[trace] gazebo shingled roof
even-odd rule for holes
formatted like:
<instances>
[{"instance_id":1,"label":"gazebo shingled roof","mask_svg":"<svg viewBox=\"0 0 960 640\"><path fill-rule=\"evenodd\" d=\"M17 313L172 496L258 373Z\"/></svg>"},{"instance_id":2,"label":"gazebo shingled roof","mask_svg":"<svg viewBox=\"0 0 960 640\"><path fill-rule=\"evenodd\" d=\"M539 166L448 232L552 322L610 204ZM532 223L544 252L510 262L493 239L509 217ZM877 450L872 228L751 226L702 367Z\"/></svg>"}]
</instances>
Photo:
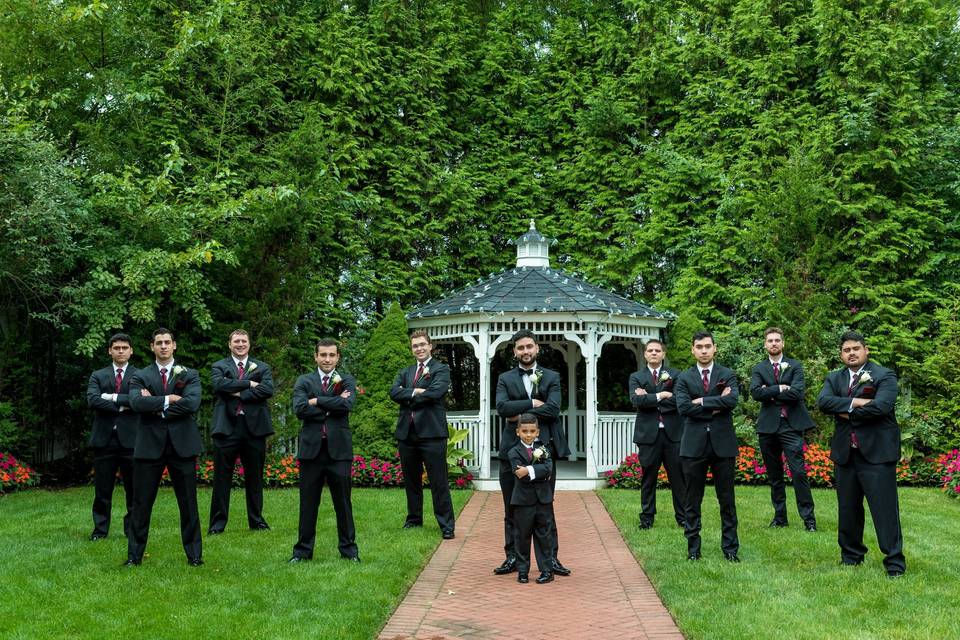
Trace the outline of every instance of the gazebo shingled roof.
<instances>
[{"instance_id":1,"label":"gazebo shingled roof","mask_svg":"<svg viewBox=\"0 0 960 640\"><path fill-rule=\"evenodd\" d=\"M611 315L625 315L631 317L648 317L669 319L673 316L591 284L573 275L547 267L516 267L501 272L467 287L439 301L429 303L408 313L407 319L466 313L481 313L492 314L526 312L605 312Z\"/></svg>"}]
</instances>

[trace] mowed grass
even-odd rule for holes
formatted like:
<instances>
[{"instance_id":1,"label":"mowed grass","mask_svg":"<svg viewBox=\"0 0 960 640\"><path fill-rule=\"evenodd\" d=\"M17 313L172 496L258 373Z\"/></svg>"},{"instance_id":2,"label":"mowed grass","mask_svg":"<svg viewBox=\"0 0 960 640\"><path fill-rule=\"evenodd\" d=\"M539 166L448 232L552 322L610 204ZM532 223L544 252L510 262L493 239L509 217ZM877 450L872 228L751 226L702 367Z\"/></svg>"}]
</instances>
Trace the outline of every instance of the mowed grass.
<instances>
[{"instance_id":1,"label":"mowed grass","mask_svg":"<svg viewBox=\"0 0 960 640\"><path fill-rule=\"evenodd\" d=\"M681 529L674 524L669 491L658 491L658 514L653 530L638 530L639 491L603 490L599 495L687 639L732 639L757 638L889 640L960 639L960 501L950 499L936 489L900 488L899 493L907 572L903 579L887 579L868 511L864 541L869 550L865 563L858 567L839 566L836 493L831 490L814 490L819 532L806 533L796 512L792 490L788 490L790 528L768 529L772 514L768 487L736 487L741 564L724 561L719 546L719 514L713 488L708 486L704 501L703 560L686 562L686 544Z\"/></svg>"},{"instance_id":2,"label":"mowed grass","mask_svg":"<svg viewBox=\"0 0 960 640\"><path fill-rule=\"evenodd\" d=\"M425 497L425 528L402 530L406 509L403 489L355 489L352 495L361 565L339 560L334 513L326 491L321 504L314 561L295 565L287 565L297 534L298 492L295 488L266 491L264 514L273 530L258 533L247 530L243 490L233 491L230 522L224 535L204 538L204 567L188 567L180 541L178 512L172 488L162 488L153 515L147 552L142 567L125 568L126 540L122 534L122 489L115 493L110 537L90 543L92 486L61 491L32 490L0 497L0 637L7 639L140 638L163 639L207 638L270 639L295 638L366 639L375 637L440 542L440 532L431 513L429 492ZM200 513L205 533L209 513L210 489L199 490ZM458 514L471 493L456 490L452 496Z\"/></svg>"}]
</instances>

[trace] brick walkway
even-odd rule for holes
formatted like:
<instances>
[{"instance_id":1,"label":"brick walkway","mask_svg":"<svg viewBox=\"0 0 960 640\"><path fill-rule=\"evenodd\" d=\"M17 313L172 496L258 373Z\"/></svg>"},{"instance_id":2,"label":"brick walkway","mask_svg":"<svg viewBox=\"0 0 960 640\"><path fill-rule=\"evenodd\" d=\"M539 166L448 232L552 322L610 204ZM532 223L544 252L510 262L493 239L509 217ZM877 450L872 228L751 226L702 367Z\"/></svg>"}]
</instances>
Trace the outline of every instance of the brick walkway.
<instances>
[{"instance_id":1,"label":"brick walkway","mask_svg":"<svg viewBox=\"0 0 960 640\"><path fill-rule=\"evenodd\" d=\"M555 507L560 537L560 560L574 572L570 577L557 577L553 583L538 585L532 581L539 574L533 566L529 585L516 583L516 573L496 577L491 570L502 562L502 501L498 492L475 492L457 520L457 539L443 542L379 636L380 640L439 640L443 639L552 640L595 638L683 640L681 633L627 547L599 499L593 492L557 492ZM554 615L536 615L534 621L521 619L522 610L549 611Z\"/></svg>"}]
</instances>

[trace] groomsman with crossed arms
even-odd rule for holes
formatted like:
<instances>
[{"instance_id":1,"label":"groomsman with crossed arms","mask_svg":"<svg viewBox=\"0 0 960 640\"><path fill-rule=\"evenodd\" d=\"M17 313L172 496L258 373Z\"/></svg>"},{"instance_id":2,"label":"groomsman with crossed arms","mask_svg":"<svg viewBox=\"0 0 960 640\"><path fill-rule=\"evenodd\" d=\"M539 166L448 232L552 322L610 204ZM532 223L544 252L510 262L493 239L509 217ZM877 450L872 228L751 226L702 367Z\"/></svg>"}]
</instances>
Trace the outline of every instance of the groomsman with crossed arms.
<instances>
[{"instance_id":1,"label":"groomsman with crossed arms","mask_svg":"<svg viewBox=\"0 0 960 640\"><path fill-rule=\"evenodd\" d=\"M179 508L181 537L188 564L199 567L203 564L201 532L196 489L196 460L203 447L195 416L201 401L201 386L198 372L174 362L176 343L170 329L158 328L153 333L151 347L156 361L135 372L130 385L130 405L140 416L141 420L134 450L134 505L128 542L128 557L125 566L140 566L146 547L152 510L157 496L164 469L168 469Z\"/></svg>"},{"instance_id":2,"label":"groomsman with crossed arms","mask_svg":"<svg viewBox=\"0 0 960 640\"><path fill-rule=\"evenodd\" d=\"M517 570L517 558L515 544L516 528L514 523L511 502L516 478L509 462L509 452L519 441L517 428L521 414L530 413L539 418L540 438L549 448L551 456L556 460L571 455L559 416L561 388L559 373L538 365L539 346L535 334L529 330L519 330L512 337L514 355L520 365L499 375L496 390L496 407L498 415L504 419L498 454L499 462L499 478L504 506L505 561L493 570L496 575L505 575ZM552 553L550 563L554 575L568 576L572 572L560 562L557 555L558 541L556 520L552 518L551 535L552 549L545 550L534 544L539 566L547 566L547 560ZM556 469L550 479L551 493L555 493Z\"/></svg>"},{"instance_id":3,"label":"groomsman with crossed arms","mask_svg":"<svg viewBox=\"0 0 960 640\"><path fill-rule=\"evenodd\" d=\"M835 476L838 504L838 539L841 555L840 565L861 565L868 550L863 542L865 518L863 502L866 497L874 524L879 548L885 555L883 562L889 578L903 577L906 568L900 522L896 478L896 466L901 454L901 436L895 413L898 386L897 377L893 371L869 360L869 352L862 334L848 330L840 338L840 355L845 367L828 374L818 398L819 409L835 417L835 432L831 442L831 459L836 463Z\"/></svg>"},{"instance_id":4,"label":"groomsman with crossed arms","mask_svg":"<svg viewBox=\"0 0 960 640\"><path fill-rule=\"evenodd\" d=\"M815 426L804 404L805 385L803 368L801 362L783 356L783 331L777 327L770 327L764 331L764 348L769 356L753 367L750 387L751 395L761 406L756 425L761 453L771 486L771 499L774 510L774 516L769 526L775 528L788 527L784 474L781 454L785 457L792 479L798 510L807 532L817 531L813 499L805 468L803 449L804 441L803 432Z\"/></svg>"},{"instance_id":5,"label":"groomsman with crossed arms","mask_svg":"<svg viewBox=\"0 0 960 640\"><path fill-rule=\"evenodd\" d=\"M334 339L322 339L316 344L315 357L317 367L313 372L298 377L293 390L293 407L297 417L302 420L297 457L300 465L299 513L298 538L289 562L298 563L312 560L315 545L317 516L324 484L329 485L337 526L340 559L360 563L360 557L355 538L356 533L351 501L353 448L349 420L356 396L356 380L350 374L336 370L340 357L339 346Z\"/></svg>"},{"instance_id":6,"label":"groomsman with crossed arms","mask_svg":"<svg viewBox=\"0 0 960 640\"><path fill-rule=\"evenodd\" d=\"M266 530L270 528L263 516L263 475L266 453L266 438L274 433L269 404L274 392L274 386L271 369L267 363L249 356L250 346L249 334L244 329L236 329L229 336L227 343L232 355L214 363L211 372L214 400L211 436L214 446L214 474L208 535L222 534L227 525L234 468L238 457L243 467L248 526L252 531Z\"/></svg>"},{"instance_id":7,"label":"groomsman with crossed arms","mask_svg":"<svg viewBox=\"0 0 960 640\"><path fill-rule=\"evenodd\" d=\"M448 436L448 426L443 400L450 383L450 371L448 366L432 357L432 341L425 330L415 330L410 337L411 350L416 362L398 372L390 392L391 399L399 405L399 415L395 433L403 472L407 506L407 513L403 528L423 527L423 499L422 472L425 467L429 481L434 512L443 539L453 539L455 535L455 521L449 485L446 455Z\"/></svg>"},{"instance_id":8,"label":"groomsman with crossed arms","mask_svg":"<svg viewBox=\"0 0 960 640\"><path fill-rule=\"evenodd\" d=\"M675 521L683 528L685 521L686 486L679 455L683 426L679 417L673 388L680 371L663 364L666 353L663 343L657 339L651 339L645 344L644 355L646 366L631 374L629 381L630 398L637 411L633 441L638 447L642 471L641 484L641 511L639 515L639 529L648 529L653 526L656 510L656 492L659 471L661 464L665 467L672 495Z\"/></svg>"},{"instance_id":9,"label":"groomsman with crossed arms","mask_svg":"<svg viewBox=\"0 0 960 640\"><path fill-rule=\"evenodd\" d=\"M106 538L110 527L113 494L116 483L116 476L118 469L123 482L126 506L126 512L123 519L123 531L125 536L129 535L130 520L133 503L133 456L140 416L131 410L129 399L129 384L136 369L129 364L133 351L131 338L123 333L117 333L109 338L108 352L112 360L112 365L93 372L88 380L87 395L88 406L95 412L89 442L94 454L94 471L95 493L92 511L94 527L89 539L94 541Z\"/></svg>"},{"instance_id":10,"label":"groomsman with crossed arms","mask_svg":"<svg viewBox=\"0 0 960 640\"><path fill-rule=\"evenodd\" d=\"M693 335L692 352L697 362L678 377L675 387L678 411L684 419L684 429L679 450L687 484L687 501L685 534L688 544L688 560L695 561L701 559L701 509L708 471L712 472L721 518L721 549L726 560L739 563L739 546L734 487L736 457L738 453L738 445L732 419L732 412L738 401L738 385L734 371L715 362L716 347L711 332L701 331Z\"/></svg>"}]
</instances>

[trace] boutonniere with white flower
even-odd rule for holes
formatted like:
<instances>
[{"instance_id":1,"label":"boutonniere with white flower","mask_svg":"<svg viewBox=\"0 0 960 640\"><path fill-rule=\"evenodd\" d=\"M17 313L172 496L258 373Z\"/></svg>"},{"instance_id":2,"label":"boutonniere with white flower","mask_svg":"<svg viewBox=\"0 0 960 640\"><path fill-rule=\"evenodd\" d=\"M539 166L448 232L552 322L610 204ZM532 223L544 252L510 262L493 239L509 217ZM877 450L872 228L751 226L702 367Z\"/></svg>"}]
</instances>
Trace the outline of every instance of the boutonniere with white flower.
<instances>
[{"instance_id":1,"label":"boutonniere with white flower","mask_svg":"<svg viewBox=\"0 0 960 640\"><path fill-rule=\"evenodd\" d=\"M531 382L533 386L538 386L542 378L542 370L538 370L537 370L529 376Z\"/></svg>"},{"instance_id":2,"label":"boutonniere with white flower","mask_svg":"<svg viewBox=\"0 0 960 640\"><path fill-rule=\"evenodd\" d=\"M857 381L857 386L862 385L872 381L872 378L869 371L863 371Z\"/></svg>"},{"instance_id":3,"label":"boutonniere with white flower","mask_svg":"<svg viewBox=\"0 0 960 640\"><path fill-rule=\"evenodd\" d=\"M183 367L179 365L175 365L172 370L172 373L173 377L178 377L187 370Z\"/></svg>"},{"instance_id":4,"label":"boutonniere with white flower","mask_svg":"<svg viewBox=\"0 0 960 640\"><path fill-rule=\"evenodd\" d=\"M339 374L335 372L332 377L331 380L334 386L338 385L342 383L342 378Z\"/></svg>"},{"instance_id":5,"label":"boutonniere with white flower","mask_svg":"<svg viewBox=\"0 0 960 640\"><path fill-rule=\"evenodd\" d=\"M256 369L257 369L257 364L253 362L250 362L248 368L247 366L246 373L248 374L252 372Z\"/></svg>"},{"instance_id":6,"label":"boutonniere with white flower","mask_svg":"<svg viewBox=\"0 0 960 640\"><path fill-rule=\"evenodd\" d=\"M666 371L664 371L660 374L659 378L659 382L664 382L671 379L671 378L670 374Z\"/></svg>"},{"instance_id":7,"label":"boutonniere with white flower","mask_svg":"<svg viewBox=\"0 0 960 640\"><path fill-rule=\"evenodd\" d=\"M545 460L549 459L549 452L545 446L541 445L532 451L532 460L535 462L541 462Z\"/></svg>"},{"instance_id":8,"label":"boutonniere with white flower","mask_svg":"<svg viewBox=\"0 0 960 640\"><path fill-rule=\"evenodd\" d=\"M780 368L781 372L787 371L786 370L790 367L789 363L785 362L781 362L780 364Z\"/></svg>"},{"instance_id":9,"label":"boutonniere with white flower","mask_svg":"<svg viewBox=\"0 0 960 640\"><path fill-rule=\"evenodd\" d=\"M425 365L422 370L421 377L421 379L424 379L429 378L430 374L430 369L429 365Z\"/></svg>"}]
</instances>

